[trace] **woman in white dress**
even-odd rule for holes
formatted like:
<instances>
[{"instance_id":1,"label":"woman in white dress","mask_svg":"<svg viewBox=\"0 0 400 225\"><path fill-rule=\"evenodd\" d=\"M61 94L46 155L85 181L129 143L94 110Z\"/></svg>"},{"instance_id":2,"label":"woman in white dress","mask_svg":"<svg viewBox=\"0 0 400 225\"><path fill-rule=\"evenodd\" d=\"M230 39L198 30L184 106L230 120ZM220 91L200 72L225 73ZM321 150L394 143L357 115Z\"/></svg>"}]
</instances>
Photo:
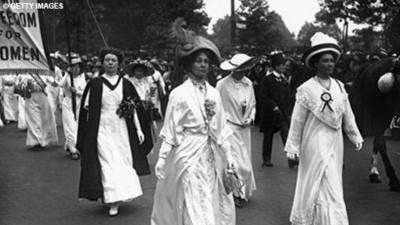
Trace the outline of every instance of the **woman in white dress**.
<instances>
[{"instance_id":1,"label":"woman in white dress","mask_svg":"<svg viewBox=\"0 0 400 225\"><path fill-rule=\"evenodd\" d=\"M44 76L42 76L31 74L19 74L17 78L17 84L20 94L25 100L25 108L24 112L27 131L26 144L31 150L40 150L44 147L50 146L58 143L58 136L55 119L47 97L44 91L45 87L45 83L43 82Z\"/></svg>"},{"instance_id":2,"label":"woman in white dress","mask_svg":"<svg viewBox=\"0 0 400 225\"><path fill-rule=\"evenodd\" d=\"M77 148L81 153L81 172L79 190L79 197L95 201L100 199L109 206L109 215L114 216L118 214L119 203L129 201L143 194L138 176L150 173L146 157L143 148L144 137L139 119L143 110L136 103L138 96L133 86L128 81L117 74L119 64L123 59L122 54L119 49L107 48L101 51L100 57L105 69L105 73L91 80L86 87L82 97L79 119ZM138 107L134 111L121 110L121 103L128 104Z\"/></svg>"},{"instance_id":3,"label":"woman in white dress","mask_svg":"<svg viewBox=\"0 0 400 225\"><path fill-rule=\"evenodd\" d=\"M12 122L16 122L18 118L18 100L17 95L14 94L14 90L16 82L16 75L5 75L0 77L2 81L0 82L1 86L2 87L0 87L3 100L4 113L5 117L6 123Z\"/></svg>"},{"instance_id":4,"label":"woman in white dress","mask_svg":"<svg viewBox=\"0 0 400 225\"><path fill-rule=\"evenodd\" d=\"M227 125L220 96L217 90L207 83L206 79L211 62L217 64L219 60L219 51L213 43L203 37L195 36L190 43L193 48L185 49L178 53L178 61L184 65L189 78L182 84L174 89L170 95L163 126L160 135L163 141L160 150L158 160L155 167L155 172L158 179L154 199L151 224L156 225L176 224L181 225L235 225L235 209L232 196L225 191L222 180L222 174L227 164L232 166L233 162L230 150L228 139L232 132Z\"/></svg>"},{"instance_id":5,"label":"woman in white dress","mask_svg":"<svg viewBox=\"0 0 400 225\"><path fill-rule=\"evenodd\" d=\"M233 133L233 134L229 140L232 147L232 154L234 159L237 163L237 171L240 178L244 183L240 191L233 192L235 200L235 205L240 208L244 207L245 202L248 201L248 198L256 188L255 180L252 166L251 141L251 125L255 118L255 103L256 103L253 86L253 83L245 76L253 66L252 58L245 54L239 53L232 57L232 58L221 63L220 68L226 71L232 71L229 75L218 81L217 88L220 93L228 124Z\"/></svg>"},{"instance_id":6,"label":"woman in white dress","mask_svg":"<svg viewBox=\"0 0 400 225\"><path fill-rule=\"evenodd\" d=\"M331 77L335 65L340 55L340 49L335 39L319 32L311 38L312 47L302 56L307 67L316 69L316 75L308 80L297 89L295 106L292 116L288 138L285 147L289 160L299 156L299 164L296 188L290 219L291 223L295 225L348 225L348 219L343 196L342 174L343 162L343 130L356 147L356 151L361 149L363 140L356 125L353 113L343 84Z\"/></svg>"},{"instance_id":7,"label":"woman in white dress","mask_svg":"<svg viewBox=\"0 0 400 225\"><path fill-rule=\"evenodd\" d=\"M78 118L80 101L86 85L85 73L81 73L81 64L82 62L80 58L73 58L71 61L72 66L71 71L72 74L67 73L62 79L59 84L63 89L64 97L62 103L62 117L63 127L65 138L65 142L64 149L70 154L71 158L76 160L79 159L80 154L76 147L77 129ZM73 112L72 99L72 93L76 94L74 95L75 99L76 109L75 113ZM71 86L71 76L73 76L73 81L74 87Z\"/></svg>"},{"instance_id":8,"label":"woman in white dress","mask_svg":"<svg viewBox=\"0 0 400 225\"><path fill-rule=\"evenodd\" d=\"M124 67L124 72L126 72L125 78L131 82L135 88L139 96L141 101L144 105L145 113L147 117L143 120L141 120L141 123L144 123L151 128L151 135L145 137L150 139L154 142L156 142L156 133L155 131L156 125L155 121L153 117L153 111L155 105L156 95L156 87L153 86L153 82L151 77L154 72L152 65L146 60L137 59Z\"/></svg>"}]
</instances>

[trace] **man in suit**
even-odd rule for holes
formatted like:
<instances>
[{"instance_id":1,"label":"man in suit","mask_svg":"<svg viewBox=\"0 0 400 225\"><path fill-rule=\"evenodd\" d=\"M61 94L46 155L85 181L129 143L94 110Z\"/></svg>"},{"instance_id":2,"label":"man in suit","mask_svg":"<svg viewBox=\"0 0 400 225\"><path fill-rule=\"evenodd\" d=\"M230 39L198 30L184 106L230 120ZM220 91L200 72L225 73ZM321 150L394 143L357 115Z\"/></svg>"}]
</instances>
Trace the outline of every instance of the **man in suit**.
<instances>
[{"instance_id":1,"label":"man in suit","mask_svg":"<svg viewBox=\"0 0 400 225\"><path fill-rule=\"evenodd\" d=\"M282 140L283 146L286 142L289 125L291 108L290 105L290 87L287 79L284 74L286 69L285 64L285 59L283 53L275 51L271 53L271 59L272 71L263 78L260 87L260 93L259 97L262 111L260 127L260 131L264 133L263 148L263 167L272 167L271 158L273 137L276 132L280 131L280 135ZM290 159L289 164L290 169L294 167L296 163L291 160Z\"/></svg>"}]
</instances>

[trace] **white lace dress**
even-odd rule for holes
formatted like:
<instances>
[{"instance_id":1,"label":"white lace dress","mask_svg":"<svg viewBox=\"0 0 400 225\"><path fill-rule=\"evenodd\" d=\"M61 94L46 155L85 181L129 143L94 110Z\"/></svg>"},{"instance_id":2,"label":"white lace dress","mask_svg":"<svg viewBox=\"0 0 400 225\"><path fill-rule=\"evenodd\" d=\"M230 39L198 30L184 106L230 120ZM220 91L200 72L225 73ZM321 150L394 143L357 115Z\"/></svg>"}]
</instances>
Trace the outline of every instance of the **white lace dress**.
<instances>
[{"instance_id":1,"label":"white lace dress","mask_svg":"<svg viewBox=\"0 0 400 225\"><path fill-rule=\"evenodd\" d=\"M343 158L343 133L342 128L353 143L359 143L363 141L355 122L354 116L352 111L343 85L331 78L331 86L330 90L326 90L313 78L311 78L297 89L296 102L292 116L290 129L285 149L286 152L295 153L299 153L299 167L294 200L290 217L291 223L295 225L348 225L348 219L343 194L342 176ZM324 92L330 94L332 100L329 104L330 108L322 101L321 96Z\"/></svg>"}]
</instances>

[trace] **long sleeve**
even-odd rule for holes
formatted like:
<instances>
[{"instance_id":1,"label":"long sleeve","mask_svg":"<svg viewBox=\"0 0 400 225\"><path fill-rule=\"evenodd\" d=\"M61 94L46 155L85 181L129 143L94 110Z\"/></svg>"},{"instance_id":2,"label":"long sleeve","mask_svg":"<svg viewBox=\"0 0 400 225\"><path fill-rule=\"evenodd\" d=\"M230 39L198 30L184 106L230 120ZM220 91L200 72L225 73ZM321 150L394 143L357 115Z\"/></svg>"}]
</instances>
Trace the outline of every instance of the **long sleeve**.
<instances>
[{"instance_id":1,"label":"long sleeve","mask_svg":"<svg viewBox=\"0 0 400 225\"><path fill-rule=\"evenodd\" d=\"M346 107L343 117L343 128L347 136L353 144L355 144L363 142L363 139L356 124L354 115L352 110L348 99L346 99L345 107Z\"/></svg>"},{"instance_id":2,"label":"long sleeve","mask_svg":"<svg viewBox=\"0 0 400 225\"><path fill-rule=\"evenodd\" d=\"M250 118L253 122L255 120L256 110L256 103L255 94L253 86L251 86L251 92L250 105L252 106L251 110L249 114L249 120Z\"/></svg>"},{"instance_id":3,"label":"long sleeve","mask_svg":"<svg viewBox=\"0 0 400 225\"><path fill-rule=\"evenodd\" d=\"M173 146L164 141L163 141L160 148L159 153L159 157L160 159L164 159L168 158L169 154L171 151L173 147Z\"/></svg>"},{"instance_id":4,"label":"long sleeve","mask_svg":"<svg viewBox=\"0 0 400 225\"><path fill-rule=\"evenodd\" d=\"M160 132L160 136L162 140L170 145L175 146L179 146L181 142L183 137L183 128L180 122L182 111L186 108L185 103L178 100L179 96L176 96L175 92L172 92L169 98L169 101L167 107L163 126Z\"/></svg>"},{"instance_id":5,"label":"long sleeve","mask_svg":"<svg viewBox=\"0 0 400 225\"><path fill-rule=\"evenodd\" d=\"M285 145L284 151L290 153L299 154L300 152L300 148L302 140L302 136L304 127L308 114L308 110L303 106L297 102L296 103L293 112L291 120L290 127L286 144Z\"/></svg>"}]
</instances>

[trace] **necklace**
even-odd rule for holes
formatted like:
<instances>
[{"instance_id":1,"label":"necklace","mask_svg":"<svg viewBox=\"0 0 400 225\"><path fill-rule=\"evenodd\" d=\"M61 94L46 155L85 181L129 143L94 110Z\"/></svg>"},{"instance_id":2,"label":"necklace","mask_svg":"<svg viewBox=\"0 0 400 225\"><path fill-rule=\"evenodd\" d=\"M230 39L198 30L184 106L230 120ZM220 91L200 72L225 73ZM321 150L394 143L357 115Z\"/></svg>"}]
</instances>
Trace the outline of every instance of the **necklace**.
<instances>
[{"instance_id":1,"label":"necklace","mask_svg":"<svg viewBox=\"0 0 400 225\"><path fill-rule=\"evenodd\" d=\"M316 79L320 85L324 87L325 89L329 91L331 86L331 81L328 77L327 82L329 84L326 84L323 82L322 81L317 75L316 78Z\"/></svg>"}]
</instances>

